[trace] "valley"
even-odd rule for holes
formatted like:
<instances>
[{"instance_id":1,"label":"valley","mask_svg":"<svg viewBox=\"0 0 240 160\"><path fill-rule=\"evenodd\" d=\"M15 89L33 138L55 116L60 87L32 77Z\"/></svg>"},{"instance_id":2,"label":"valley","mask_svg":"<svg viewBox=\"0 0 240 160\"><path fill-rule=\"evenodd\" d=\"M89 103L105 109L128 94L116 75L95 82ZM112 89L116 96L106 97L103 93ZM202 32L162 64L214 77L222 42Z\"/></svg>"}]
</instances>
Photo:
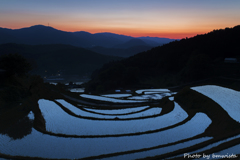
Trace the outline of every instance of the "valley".
<instances>
[{"instance_id":1,"label":"valley","mask_svg":"<svg viewBox=\"0 0 240 160\"><path fill-rule=\"evenodd\" d=\"M240 154L239 150L240 138L240 100L240 89L239 37L239 26L230 28L215 30L206 34L180 40L174 40L169 43L138 52L128 51L133 55L122 56L132 47L141 48L138 44L149 48L147 41L151 38L134 39L130 37L108 33L99 33L95 35L86 32L74 33L80 35L102 38L102 42L111 41L112 49L107 46L102 46L85 48L68 44L37 44L28 44L6 43L0 45L0 127L0 159L11 159L15 160L22 159L76 159L83 160L87 159L116 160L127 159L132 160L139 159L146 160L195 158L204 159L208 156L212 159L231 158L238 158ZM54 34L60 32L53 29L40 26L36 26L29 28L35 33L34 29L53 30ZM114 37L127 40L122 43L115 44ZM106 53L97 53L98 48ZM151 41L156 40L153 36ZM65 36L70 34L64 32ZM108 54L112 52L117 54ZM23 31L27 31L26 27Z\"/></svg>"}]
</instances>

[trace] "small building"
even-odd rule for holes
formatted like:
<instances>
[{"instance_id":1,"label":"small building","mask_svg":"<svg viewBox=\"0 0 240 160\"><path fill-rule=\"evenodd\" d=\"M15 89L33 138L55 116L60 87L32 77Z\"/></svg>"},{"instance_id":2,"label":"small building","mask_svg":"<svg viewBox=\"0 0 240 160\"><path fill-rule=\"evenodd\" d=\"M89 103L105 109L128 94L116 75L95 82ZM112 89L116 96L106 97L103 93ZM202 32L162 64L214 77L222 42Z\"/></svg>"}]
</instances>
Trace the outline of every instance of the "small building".
<instances>
[{"instance_id":1,"label":"small building","mask_svg":"<svg viewBox=\"0 0 240 160\"><path fill-rule=\"evenodd\" d=\"M237 63L237 59L235 58L225 58L224 61L226 63Z\"/></svg>"}]
</instances>

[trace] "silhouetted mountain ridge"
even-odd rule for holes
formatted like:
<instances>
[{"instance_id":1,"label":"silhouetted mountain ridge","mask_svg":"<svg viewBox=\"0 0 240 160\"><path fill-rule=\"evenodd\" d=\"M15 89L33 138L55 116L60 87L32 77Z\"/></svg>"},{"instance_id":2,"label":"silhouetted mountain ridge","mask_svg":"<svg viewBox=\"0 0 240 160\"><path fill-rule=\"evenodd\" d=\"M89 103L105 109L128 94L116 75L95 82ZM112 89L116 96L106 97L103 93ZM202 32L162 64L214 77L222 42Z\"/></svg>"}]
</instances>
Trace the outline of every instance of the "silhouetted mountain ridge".
<instances>
[{"instance_id":1,"label":"silhouetted mountain ridge","mask_svg":"<svg viewBox=\"0 0 240 160\"><path fill-rule=\"evenodd\" d=\"M86 32L82 31L76 32L67 32L55 29L55 28L48 26L40 25L36 25L34 26L18 29L13 29L1 28L0 26L0 33L1 35L0 40L0 44L7 43L11 43L28 44L32 45L47 44L66 44L86 48L98 46L110 48L117 45L124 43L133 38L133 37L111 33L97 33L93 34ZM160 45L162 45L157 43L155 46ZM151 41L149 40L148 40L150 45Z\"/></svg>"}]
</instances>

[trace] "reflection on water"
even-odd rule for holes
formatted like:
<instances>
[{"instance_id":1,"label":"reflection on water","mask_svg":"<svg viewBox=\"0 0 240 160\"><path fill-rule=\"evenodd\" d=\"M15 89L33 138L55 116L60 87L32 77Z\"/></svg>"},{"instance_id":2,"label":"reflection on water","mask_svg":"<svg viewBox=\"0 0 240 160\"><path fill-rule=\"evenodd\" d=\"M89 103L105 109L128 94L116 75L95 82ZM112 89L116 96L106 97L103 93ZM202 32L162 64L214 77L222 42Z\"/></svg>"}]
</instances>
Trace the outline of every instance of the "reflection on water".
<instances>
[{"instance_id":1,"label":"reflection on water","mask_svg":"<svg viewBox=\"0 0 240 160\"><path fill-rule=\"evenodd\" d=\"M28 116L27 116L22 119L21 119L16 123L8 128L2 132L0 133L3 134L8 135L11 139L15 140L17 139L21 139L26 136L30 134L31 134L33 125L33 120L30 120Z\"/></svg>"},{"instance_id":2,"label":"reflection on water","mask_svg":"<svg viewBox=\"0 0 240 160\"><path fill-rule=\"evenodd\" d=\"M177 127L158 132L151 133L132 136L110 137L84 138L63 137L59 137L42 133L38 131L33 128L32 133L19 140L12 140L6 135L0 135L0 152L5 155L17 156L32 157L36 157L58 159L79 159L84 158L86 159L92 156L97 156L111 154L121 152L134 151L141 150L147 148L152 148L161 145L166 145L170 143L178 142L203 133L210 124L211 120L205 114L201 113L197 113L192 119L185 123L177 126ZM180 149L173 146L168 150L170 151ZM143 158L146 156L144 152L143 154L136 158ZM157 155L162 154L161 148L157 153ZM212 138L210 137L206 137L204 141ZM180 148L185 147L181 145ZM189 147L189 143L186 147Z\"/></svg>"}]
</instances>

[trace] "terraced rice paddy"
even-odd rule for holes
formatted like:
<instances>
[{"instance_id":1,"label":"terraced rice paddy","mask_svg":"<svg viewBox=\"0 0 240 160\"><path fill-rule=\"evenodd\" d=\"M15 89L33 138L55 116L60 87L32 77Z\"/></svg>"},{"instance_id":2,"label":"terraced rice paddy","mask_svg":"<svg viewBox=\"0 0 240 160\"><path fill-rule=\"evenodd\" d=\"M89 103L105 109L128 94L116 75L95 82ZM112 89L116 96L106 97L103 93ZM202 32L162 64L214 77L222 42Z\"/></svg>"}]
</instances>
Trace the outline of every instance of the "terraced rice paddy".
<instances>
[{"instance_id":1,"label":"terraced rice paddy","mask_svg":"<svg viewBox=\"0 0 240 160\"><path fill-rule=\"evenodd\" d=\"M210 98L220 105L232 118L238 122L240 122L240 115L239 117L240 109L240 92L230 89L222 87L212 85L209 85L205 86L193 87L192 89L197 91L198 92L203 94Z\"/></svg>"},{"instance_id":2,"label":"terraced rice paddy","mask_svg":"<svg viewBox=\"0 0 240 160\"><path fill-rule=\"evenodd\" d=\"M69 90L70 92L83 93L84 91L84 89L82 88L74 88Z\"/></svg>"},{"instance_id":3,"label":"terraced rice paddy","mask_svg":"<svg viewBox=\"0 0 240 160\"><path fill-rule=\"evenodd\" d=\"M219 139L208 131L215 123L209 114L197 110L190 112L174 100L174 95L168 90L162 89L137 90L137 93L145 95L153 95L157 92L163 92L167 93L164 103L156 101L154 104L142 105L139 101L129 100L125 98L134 97L128 94L122 95L118 94L114 95L91 95L81 94L82 97L97 100L104 105L106 101L119 104L124 103L121 107L115 107L107 103L105 108L88 106L70 102L66 99L57 99L53 100L41 99L38 102L41 113L45 121L45 131L33 128L31 133L21 139L13 140L9 136L0 134L0 157L8 157L19 156L19 158L27 158L31 159L35 157L54 159L100 159L104 160L141 159L157 156L157 160L165 158L176 159L183 158L184 153L194 154L197 153L211 152L213 148L217 148L216 153L221 154L240 154L239 146L240 142L234 145L229 145L226 147L218 147L222 145L240 139L240 133L230 137ZM239 122L238 101L235 96L239 96L239 92L217 86L202 86L198 87L193 87L192 89L205 95L212 99L222 107L230 116L234 121ZM218 100L218 97L225 97L229 95L232 97L227 97L229 101L224 101ZM31 111L28 116L32 121L36 117ZM123 105L129 102L134 104L129 108ZM170 108L170 103L174 107ZM138 107L134 106L137 102Z\"/></svg>"},{"instance_id":4,"label":"terraced rice paddy","mask_svg":"<svg viewBox=\"0 0 240 160\"><path fill-rule=\"evenodd\" d=\"M137 90L136 93L141 94L145 92L155 92L153 93L157 92L161 93L166 92L170 92L170 90L166 89L140 89L142 90Z\"/></svg>"},{"instance_id":5,"label":"terraced rice paddy","mask_svg":"<svg viewBox=\"0 0 240 160\"><path fill-rule=\"evenodd\" d=\"M117 120L95 120L82 118L74 117L70 115L63 110L55 103L51 101L45 100L39 100L39 106L43 114L46 121L46 129L51 132L59 134L76 135L80 136L89 135L117 135L134 133L143 132L160 129L166 127L176 124L182 121L187 118L187 113L176 103L173 111L169 113L162 116L152 117L145 119L138 119L126 121ZM153 109L155 110L159 108ZM98 128L97 130L96 132L96 128Z\"/></svg>"},{"instance_id":6,"label":"terraced rice paddy","mask_svg":"<svg viewBox=\"0 0 240 160\"><path fill-rule=\"evenodd\" d=\"M102 96L114 98L119 98L128 97L132 95L130 94L109 94L105 95L102 95Z\"/></svg>"},{"instance_id":7,"label":"terraced rice paddy","mask_svg":"<svg viewBox=\"0 0 240 160\"><path fill-rule=\"evenodd\" d=\"M155 92L154 95L151 91L151 93L147 92L147 95L145 92L145 95L137 96L133 96L128 98L128 99L137 100L147 100L152 99L157 100L161 99L166 96L171 96L171 94L169 93L160 93L162 94L158 93L156 94Z\"/></svg>"},{"instance_id":8,"label":"terraced rice paddy","mask_svg":"<svg viewBox=\"0 0 240 160\"><path fill-rule=\"evenodd\" d=\"M144 111L136 113L136 112L131 114L131 112L130 113L130 114L125 115L126 113L121 115L121 110L117 110L117 114L113 115L109 114L110 115L103 114L105 115L100 114L94 111L99 111L97 110L89 109L93 112L87 112L83 110L76 107L69 103L64 100L55 100L60 103L65 107L68 109L73 113L78 116L86 117L91 118L111 119L116 119L116 117L119 119L126 119L133 118L146 117L155 115L160 114L162 109L160 107L150 108L148 107L150 106L138 107L137 108L137 109L141 109L141 108L145 109ZM133 109L128 109L128 111L134 111ZM124 110L123 108L122 110ZM126 108L125 110L127 110ZM107 111L109 111L108 109Z\"/></svg>"},{"instance_id":9,"label":"terraced rice paddy","mask_svg":"<svg viewBox=\"0 0 240 160\"><path fill-rule=\"evenodd\" d=\"M116 109L118 108L110 110L102 109L98 109L100 108L96 109L95 107L95 109L84 107L84 109L88 111L97 113L100 114L111 115L115 116L113 115L122 115L129 114L137 112L142 111L148 108L150 106L145 106L141 107L128 108L120 109Z\"/></svg>"},{"instance_id":10,"label":"terraced rice paddy","mask_svg":"<svg viewBox=\"0 0 240 160\"><path fill-rule=\"evenodd\" d=\"M79 95L84 98L96 100L103 101L118 103L133 103L140 102L142 101L127 100L118 99L107 97L94 95L84 94Z\"/></svg>"}]
</instances>

